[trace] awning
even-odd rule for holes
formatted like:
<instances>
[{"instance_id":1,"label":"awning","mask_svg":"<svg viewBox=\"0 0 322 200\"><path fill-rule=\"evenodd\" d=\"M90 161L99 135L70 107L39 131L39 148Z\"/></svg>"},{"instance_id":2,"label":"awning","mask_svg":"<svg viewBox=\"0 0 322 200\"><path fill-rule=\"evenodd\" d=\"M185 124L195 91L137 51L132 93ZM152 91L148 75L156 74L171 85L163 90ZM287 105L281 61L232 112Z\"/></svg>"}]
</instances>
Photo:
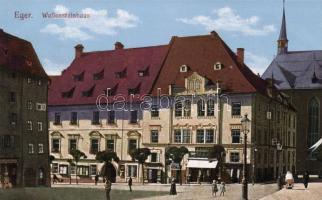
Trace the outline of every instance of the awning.
<instances>
[{"instance_id":1,"label":"awning","mask_svg":"<svg viewBox=\"0 0 322 200\"><path fill-rule=\"evenodd\" d=\"M207 169L212 168L216 168L218 161L214 160L213 161L205 160L188 160L188 163L187 168L209 168Z\"/></svg>"}]
</instances>

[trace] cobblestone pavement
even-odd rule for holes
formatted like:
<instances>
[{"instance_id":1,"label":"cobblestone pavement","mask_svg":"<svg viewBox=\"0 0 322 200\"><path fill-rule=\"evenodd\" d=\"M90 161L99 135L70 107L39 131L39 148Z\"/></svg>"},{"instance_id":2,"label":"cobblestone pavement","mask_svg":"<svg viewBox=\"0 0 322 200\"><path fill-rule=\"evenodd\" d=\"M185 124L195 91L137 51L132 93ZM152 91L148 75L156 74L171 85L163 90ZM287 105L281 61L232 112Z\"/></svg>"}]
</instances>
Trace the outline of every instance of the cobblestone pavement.
<instances>
[{"instance_id":1,"label":"cobblestone pavement","mask_svg":"<svg viewBox=\"0 0 322 200\"><path fill-rule=\"evenodd\" d=\"M211 195L211 184L193 185L177 185L177 195L168 195L170 185L150 184L147 185L134 185L133 188L134 192L133 195L134 196L141 191L155 191L156 195L148 197L139 198L133 198L131 199L144 200L168 200L172 199L179 200L214 200L212 199L225 200L227 199L232 200L241 200L241 192L242 184L226 184L226 192L224 197L219 197L219 194L217 192L217 198ZM256 200L273 193L276 192L276 184L256 184L254 186L249 184L249 200ZM113 189L115 190L124 191L117 194L118 198L124 195L131 195L128 190L128 186L124 184L113 184L111 193L113 196ZM55 185L52 187L60 187L99 188L103 188L103 185L101 184L97 186L91 185L63 185ZM156 193L160 192L160 196Z\"/></svg>"},{"instance_id":2,"label":"cobblestone pavement","mask_svg":"<svg viewBox=\"0 0 322 200\"><path fill-rule=\"evenodd\" d=\"M265 197L260 200L321 200L322 198L322 183L309 183L308 189L305 189L303 184L298 183L297 185L296 183L293 189L284 189L275 193Z\"/></svg>"}]
</instances>

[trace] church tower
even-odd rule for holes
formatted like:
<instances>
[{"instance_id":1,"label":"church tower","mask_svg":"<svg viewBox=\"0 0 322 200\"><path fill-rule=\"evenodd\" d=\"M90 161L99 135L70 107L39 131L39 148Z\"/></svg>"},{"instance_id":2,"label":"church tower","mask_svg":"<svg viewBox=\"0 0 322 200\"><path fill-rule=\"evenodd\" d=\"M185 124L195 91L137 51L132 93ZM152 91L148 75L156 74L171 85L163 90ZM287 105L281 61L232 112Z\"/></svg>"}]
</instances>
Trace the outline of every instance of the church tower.
<instances>
[{"instance_id":1,"label":"church tower","mask_svg":"<svg viewBox=\"0 0 322 200\"><path fill-rule=\"evenodd\" d=\"M280 33L279 37L277 41L278 45L278 49L277 54L284 54L288 52L288 43L286 27L285 12L285 1L283 0L283 11L282 22L281 26Z\"/></svg>"}]
</instances>

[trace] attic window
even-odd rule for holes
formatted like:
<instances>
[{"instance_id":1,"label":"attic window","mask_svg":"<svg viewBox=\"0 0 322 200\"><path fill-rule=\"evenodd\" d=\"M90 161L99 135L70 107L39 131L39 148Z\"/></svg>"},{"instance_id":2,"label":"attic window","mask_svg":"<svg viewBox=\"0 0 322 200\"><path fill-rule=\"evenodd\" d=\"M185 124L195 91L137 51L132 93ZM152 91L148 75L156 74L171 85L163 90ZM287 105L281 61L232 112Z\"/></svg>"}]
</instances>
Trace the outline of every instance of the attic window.
<instances>
[{"instance_id":1,"label":"attic window","mask_svg":"<svg viewBox=\"0 0 322 200\"><path fill-rule=\"evenodd\" d=\"M93 75L93 79L96 80L102 80L104 77L104 69L100 71L101 72L95 73Z\"/></svg>"},{"instance_id":2,"label":"attic window","mask_svg":"<svg viewBox=\"0 0 322 200\"><path fill-rule=\"evenodd\" d=\"M75 75L73 75L74 82L75 81L83 81L84 79L84 71L79 74Z\"/></svg>"},{"instance_id":3,"label":"attic window","mask_svg":"<svg viewBox=\"0 0 322 200\"><path fill-rule=\"evenodd\" d=\"M125 69L119 72L115 72L116 79L117 78L125 78L127 74L127 70L125 67Z\"/></svg>"},{"instance_id":4,"label":"attic window","mask_svg":"<svg viewBox=\"0 0 322 200\"><path fill-rule=\"evenodd\" d=\"M94 88L95 90L95 85L93 85L89 90L85 91L82 92L82 96L85 97L91 97L93 94Z\"/></svg>"},{"instance_id":5,"label":"attic window","mask_svg":"<svg viewBox=\"0 0 322 200\"><path fill-rule=\"evenodd\" d=\"M115 96L117 91L118 85L117 83L113 88L109 88L105 90L104 89L104 93L108 96Z\"/></svg>"},{"instance_id":6,"label":"attic window","mask_svg":"<svg viewBox=\"0 0 322 200\"><path fill-rule=\"evenodd\" d=\"M64 92L62 92L62 98L72 98L73 96L73 92L74 94L75 87L74 87L68 91Z\"/></svg>"},{"instance_id":7,"label":"attic window","mask_svg":"<svg viewBox=\"0 0 322 200\"><path fill-rule=\"evenodd\" d=\"M141 77L148 76L149 74L149 67L145 68L147 69L142 70L138 70L138 76Z\"/></svg>"},{"instance_id":8,"label":"attic window","mask_svg":"<svg viewBox=\"0 0 322 200\"><path fill-rule=\"evenodd\" d=\"M223 64L219 62L217 62L216 64L215 62L214 69L215 70L221 70L223 68Z\"/></svg>"},{"instance_id":9,"label":"attic window","mask_svg":"<svg viewBox=\"0 0 322 200\"><path fill-rule=\"evenodd\" d=\"M134 94L132 95L139 94L140 93L140 89L141 83L140 83L134 88L130 88L128 89L128 93L129 95Z\"/></svg>"},{"instance_id":10,"label":"attic window","mask_svg":"<svg viewBox=\"0 0 322 200\"><path fill-rule=\"evenodd\" d=\"M182 65L181 67L180 65L180 72L187 72L188 71L188 67L186 65Z\"/></svg>"}]
</instances>

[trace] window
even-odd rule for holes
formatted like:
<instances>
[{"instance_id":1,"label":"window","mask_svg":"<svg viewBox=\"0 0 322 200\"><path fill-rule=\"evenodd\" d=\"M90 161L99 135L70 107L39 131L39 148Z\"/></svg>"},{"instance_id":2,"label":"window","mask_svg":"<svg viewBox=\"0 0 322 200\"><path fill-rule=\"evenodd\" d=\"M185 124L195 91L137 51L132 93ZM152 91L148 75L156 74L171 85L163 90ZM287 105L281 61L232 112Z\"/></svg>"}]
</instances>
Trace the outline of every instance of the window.
<instances>
[{"instance_id":1,"label":"window","mask_svg":"<svg viewBox=\"0 0 322 200\"><path fill-rule=\"evenodd\" d=\"M27 83L30 84L32 83L32 80L29 76L27 79Z\"/></svg>"},{"instance_id":2,"label":"window","mask_svg":"<svg viewBox=\"0 0 322 200\"><path fill-rule=\"evenodd\" d=\"M137 123L138 121L138 117L137 119L138 115L138 113L135 109L135 111L130 111L130 123Z\"/></svg>"},{"instance_id":3,"label":"window","mask_svg":"<svg viewBox=\"0 0 322 200\"><path fill-rule=\"evenodd\" d=\"M159 109L157 105L153 105L151 108L151 115L152 119L154 117L159 117Z\"/></svg>"},{"instance_id":4,"label":"window","mask_svg":"<svg viewBox=\"0 0 322 200\"><path fill-rule=\"evenodd\" d=\"M91 139L91 144L90 153L92 154L96 154L99 150L99 139Z\"/></svg>"},{"instance_id":5,"label":"window","mask_svg":"<svg viewBox=\"0 0 322 200\"><path fill-rule=\"evenodd\" d=\"M41 132L43 131L43 123L41 122L37 122L38 131Z\"/></svg>"},{"instance_id":6,"label":"window","mask_svg":"<svg viewBox=\"0 0 322 200\"><path fill-rule=\"evenodd\" d=\"M84 77L84 73L86 73L84 71L79 74L75 75L73 75L74 82L75 81L83 81Z\"/></svg>"},{"instance_id":7,"label":"window","mask_svg":"<svg viewBox=\"0 0 322 200\"><path fill-rule=\"evenodd\" d=\"M83 176L88 176L89 174L89 166L77 166L77 171L78 173L76 174Z\"/></svg>"},{"instance_id":8,"label":"window","mask_svg":"<svg viewBox=\"0 0 322 200\"><path fill-rule=\"evenodd\" d=\"M69 152L70 154L72 150L76 150L77 148L77 140L75 139L69 139Z\"/></svg>"},{"instance_id":9,"label":"window","mask_svg":"<svg viewBox=\"0 0 322 200\"><path fill-rule=\"evenodd\" d=\"M232 115L235 116L240 116L241 114L241 103L239 102L233 102L232 105Z\"/></svg>"},{"instance_id":10,"label":"window","mask_svg":"<svg viewBox=\"0 0 322 200\"><path fill-rule=\"evenodd\" d=\"M39 111L46 111L46 104L44 103L37 103L36 105L36 109Z\"/></svg>"},{"instance_id":11,"label":"window","mask_svg":"<svg viewBox=\"0 0 322 200\"><path fill-rule=\"evenodd\" d=\"M314 144L319 140L319 120L320 122L319 115L319 109L320 111L319 103L316 98L312 98L309 103L308 110L309 119L308 130L308 137L307 139L308 147L310 147Z\"/></svg>"},{"instance_id":12,"label":"window","mask_svg":"<svg viewBox=\"0 0 322 200\"><path fill-rule=\"evenodd\" d=\"M70 123L72 125L77 125L78 119L78 113L76 112L71 112L71 116Z\"/></svg>"},{"instance_id":13,"label":"window","mask_svg":"<svg viewBox=\"0 0 322 200\"><path fill-rule=\"evenodd\" d=\"M14 92L9 92L9 99L8 99L10 103L15 103L16 101L16 93Z\"/></svg>"},{"instance_id":14,"label":"window","mask_svg":"<svg viewBox=\"0 0 322 200\"><path fill-rule=\"evenodd\" d=\"M14 127L17 125L17 114L15 113L10 113L10 124L13 128Z\"/></svg>"},{"instance_id":15,"label":"window","mask_svg":"<svg viewBox=\"0 0 322 200\"><path fill-rule=\"evenodd\" d=\"M90 175L96 175L97 173L97 165L90 165Z\"/></svg>"},{"instance_id":16,"label":"window","mask_svg":"<svg viewBox=\"0 0 322 200\"><path fill-rule=\"evenodd\" d=\"M104 77L104 69L99 72L94 74L93 75L93 80L102 80Z\"/></svg>"},{"instance_id":17,"label":"window","mask_svg":"<svg viewBox=\"0 0 322 200\"><path fill-rule=\"evenodd\" d=\"M29 154L33 154L34 152L34 148L33 144L28 144L28 152Z\"/></svg>"},{"instance_id":18,"label":"window","mask_svg":"<svg viewBox=\"0 0 322 200\"><path fill-rule=\"evenodd\" d=\"M190 117L191 115L191 101L190 100L186 100L184 103L184 116L186 117Z\"/></svg>"},{"instance_id":19,"label":"window","mask_svg":"<svg viewBox=\"0 0 322 200\"><path fill-rule=\"evenodd\" d=\"M214 130L212 129L198 129L197 132L196 139L197 143L213 143L214 141Z\"/></svg>"},{"instance_id":20,"label":"window","mask_svg":"<svg viewBox=\"0 0 322 200\"><path fill-rule=\"evenodd\" d=\"M158 162L158 154L156 153L151 153L151 162Z\"/></svg>"},{"instance_id":21,"label":"window","mask_svg":"<svg viewBox=\"0 0 322 200\"><path fill-rule=\"evenodd\" d=\"M214 100L213 99L209 99L207 102L207 116L214 116Z\"/></svg>"},{"instance_id":22,"label":"window","mask_svg":"<svg viewBox=\"0 0 322 200\"><path fill-rule=\"evenodd\" d=\"M92 124L95 125L99 125L100 123L100 117L99 113L100 115L99 111L94 111L93 113Z\"/></svg>"},{"instance_id":23,"label":"window","mask_svg":"<svg viewBox=\"0 0 322 200\"><path fill-rule=\"evenodd\" d=\"M205 104L204 100L200 99L199 101L198 99L197 106L197 116L205 116Z\"/></svg>"},{"instance_id":24,"label":"window","mask_svg":"<svg viewBox=\"0 0 322 200\"><path fill-rule=\"evenodd\" d=\"M137 139L129 139L128 142L128 152L130 153L135 149L137 148Z\"/></svg>"},{"instance_id":25,"label":"window","mask_svg":"<svg viewBox=\"0 0 322 200\"><path fill-rule=\"evenodd\" d=\"M0 147L3 146L5 148L10 148L14 147L14 136L12 135L2 135L0 138Z\"/></svg>"},{"instance_id":26,"label":"window","mask_svg":"<svg viewBox=\"0 0 322 200\"><path fill-rule=\"evenodd\" d=\"M217 62L216 64L215 62L214 69L215 70L221 70L223 66L223 64L219 62Z\"/></svg>"},{"instance_id":27,"label":"window","mask_svg":"<svg viewBox=\"0 0 322 200\"><path fill-rule=\"evenodd\" d=\"M109 111L108 112L108 124L114 124L115 122L115 111L111 111L113 110Z\"/></svg>"},{"instance_id":28,"label":"window","mask_svg":"<svg viewBox=\"0 0 322 200\"><path fill-rule=\"evenodd\" d=\"M54 125L61 125L61 116L60 112L56 112L55 114Z\"/></svg>"},{"instance_id":29,"label":"window","mask_svg":"<svg viewBox=\"0 0 322 200\"><path fill-rule=\"evenodd\" d=\"M44 148L43 144L38 144L38 152L39 154L43 154L44 152Z\"/></svg>"},{"instance_id":30,"label":"window","mask_svg":"<svg viewBox=\"0 0 322 200\"><path fill-rule=\"evenodd\" d=\"M182 117L182 108L183 110L182 102L181 101L177 101L175 104L175 117Z\"/></svg>"},{"instance_id":31,"label":"window","mask_svg":"<svg viewBox=\"0 0 322 200\"><path fill-rule=\"evenodd\" d=\"M239 162L240 161L240 157L239 152L231 152L230 155L230 162Z\"/></svg>"},{"instance_id":32,"label":"window","mask_svg":"<svg viewBox=\"0 0 322 200\"><path fill-rule=\"evenodd\" d=\"M137 176L137 165L127 165L127 177L132 177L136 178Z\"/></svg>"},{"instance_id":33,"label":"window","mask_svg":"<svg viewBox=\"0 0 322 200\"><path fill-rule=\"evenodd\" d=\"M180 65L180 72L187 72L187 66L186 65L182 65L181 67Z\"/></svg>"},{"instance_id":34,"label":"window","mask_svg":"<svg viewBox=\"0 0 322 200\"><path fill-rule=\"evenodd\" d=\"M75 164L71 164L70 167L70 174L76 174L76 165Z\"/></svg>"},{"instance_id":35,"label":"window","mask_svg":"<svg viewBox=\"0 0 322 200\"><path fill-rule=\"evenodd\" d=\"M38 80L38 86L41 86L42 84L42 80Z\"/></svg>"},{"instance_id":36,"label":"window","mask_svg":"<svg viewBox=\"0 0 322 200\"><path fill-rule=\"evenodd\" d=\"M190 143L191 141L191 130L189 129L175 129L174 132L174 142L177 143Z\"/></svg>"},{"instance_id":37,"label":"window","mask_svg":"<svg viewBox=\"0 0 322 200\"><path fill-rule=\"evenodd\" d=\"M52 168L51 169L52 173L58 173L58 163L52 163Z\"/></svg>"},{"instance_id":38,"label":"window","mask_svg":"<svg viewBox=\"0 0 322 200\"><path fill-rule=\"evenodd\" d=\"M159 135L158 130L151 130L151 143L158 143L158 137Z\"/></svg>"},{"instance_id":39,"label":"window","mask_svg":"<svg viewBox=\"0 0 322 200\"><path fill-rule=\"evenodd\" d=\"M59 153L60 151L60 139L54 139L56 138L52 139L52 152L55 153Z\"/></svg>"},{"instance_id":40,"label":"window","mask_svg":"<svg viewBox=\"0 0 322 200\"><path fill-rule=\"evenodd\" d=\"M68 174L68 165L59 165L59 174L66 175Z\"/></svg>"},{"instance_id":41,"label":"window","mask_svg":"<svg viewBox=\"0 0 322 200\"><path fill-rule=\"evenodd\" d=\"M106 150L109 151L115 152L115 139L107 139L106 142Z\"/></svg>"},{"instance_id":42,"label":"window","mask_svg":"<svg viewBox=\"0 0 322 200\"><path fill-rule=\"evenodd\" d=\"M33 104L31 100L28 100L27 103L27 108L28 110L32 110Z\"/></svg>"},{"instance_id":43,"label":"window","mask_svg":"<svg viewBox=\"0 0 322 200\"><path fill-rule=\"evenodd\" d=\"M232 129L231 131L232 139L232 143L240 143L240 130L238 129Z\"/></svg>"},{"instance_id":44,"label":"window","mask_svg":"<svg viewBox=\"0 0 322 200\"><path fill-rule=\"evenodd\" d=\"M27 130L30 131L32 130L32 121L27 121Z\"/></svg>"}]
</instances>

